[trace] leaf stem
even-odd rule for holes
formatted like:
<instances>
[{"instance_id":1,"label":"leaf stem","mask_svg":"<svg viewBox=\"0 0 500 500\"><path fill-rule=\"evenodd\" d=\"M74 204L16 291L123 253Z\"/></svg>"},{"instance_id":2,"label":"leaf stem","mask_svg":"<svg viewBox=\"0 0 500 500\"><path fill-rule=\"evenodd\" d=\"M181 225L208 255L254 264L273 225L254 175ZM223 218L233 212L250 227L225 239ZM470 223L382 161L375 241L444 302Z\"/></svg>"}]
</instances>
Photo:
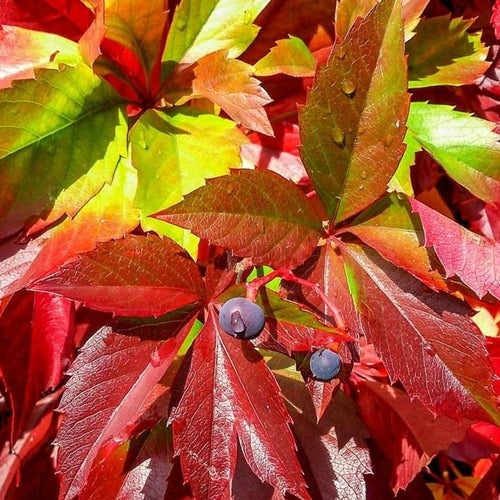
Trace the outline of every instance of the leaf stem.
<instances>
[{"instance_id":1,"label":"leaf stem","mask_svg":"<svg viewBox=\"0 0 500 500\"><path fill-rule=\"evenodd\" d=\"M298 277L291 271L287 269L278 269L265 276L256 278L246 284L246 298L252 301L255 301L259 289L277 277L287 280L312 289L316 292L324 303L330 310L334 318L335 322L337 328L346 330L346 326L342 314L338 308L326 295L317 283L314 283Z\"/></svg>"}]
</instances>

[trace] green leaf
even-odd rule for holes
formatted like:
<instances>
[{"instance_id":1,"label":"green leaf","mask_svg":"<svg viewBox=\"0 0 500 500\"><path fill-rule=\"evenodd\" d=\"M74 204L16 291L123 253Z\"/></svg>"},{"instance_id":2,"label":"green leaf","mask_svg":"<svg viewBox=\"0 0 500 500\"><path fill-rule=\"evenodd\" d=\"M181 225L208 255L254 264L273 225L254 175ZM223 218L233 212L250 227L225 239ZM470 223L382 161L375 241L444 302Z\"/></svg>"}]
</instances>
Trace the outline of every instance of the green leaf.
<instances>
[{"instance_id":1,"label":"green leaf","mask_svg":"<svg viewBox=\"0 0 500 500\"><path fill-rule=\"evenodd\" d=\"M411 104L408 125L418 143L446 170L447 174L477 197L489 203L496 203L500 198L500 150L499 135L493 132L495 124L491 122L454 110L451 106L429 104L425 102L415 102Z\"/></svg>"},{"instance_id":2,"label":"green leaf","mask_svg":"<svg viewBox=\"0 0 500 500\"><path fill-rule=\"evenodd\" d=\"M167 39L162 61L166 62L183 63L191 64L204 56L219 50L227 49L229 57L237 57L246 49L255 38L259 28L252 23L257 16L269 2L269 0L251 0L247 1L223 0L183 0L175 12ZM174 65L169 63L165 71L167 74Z\"/></svg>"},{"instance_id":3,"label":"green leaf","mask_svg":"<svg viewBox=\"0 0 500 500\"><path fill-rule=\"evenodd\" d=\"M316 82L308 97L307 103L299 115L302 144L302 158L317 192L334 222L339 222L361 211L383 194L404 152L403 140L409 99L406 89L403 31L400 1L382 0L367 16L364 20L358 19L346 35L345 40L337 40L327 65L318 71Z\"/></svg>"},{"instance_id":4,"label":"green leaf","mask_svg":"<svg viewBox=\"0 0 500 500\"><path fill-rule=\"evenodd\" d=\"M196 250L198 240L186 231L149 216L182 200L184 195L204 185L206 179L229 174L229 169L241 166L240 146L248 141L244 135L233 122L186 106L173 108L165 112L151 110L142 115L131 131L130 137L133 163L138 172L138 186L135 203L141 210L141 224L144 230L153 230L160 234L169 236L193 254Z\"/></svg>"},{"instance_id":5,"label":"green leaf","mask_svg":"<svg viewBox=\"0 0 500 500\"><path fill-rule=\"evenodd\" d=\"M217 245L230 249L238 256L251 257L254 265L267 264L273 267L295 267L310 255L314 249L321 234L321 223L310 202L295 184L270 171L232 170L231 175L208 180L207 185L186 196L182 202L155 215L159 219L190 229L197 235L204 238Z\"/></svg>"},{"instance_id":6,"label":"green leaf","mask_svg":"<svg viewBox=\"0 0 500 500\"><path fill-rule=\"evenodd\" d=\"M0 200L0 236L5 236L18 230L29 217L38 216L52 209L50 219L54 220L64 213L74 215L90 199L97 194L104 184L110 182L116 166L121 156L126 156L126 119L122 100L109 85L95 76L90 68L79 64L75 67L64 67L59 71L40 69L37 80L16 81L12 88L3 90L0 94L0 125L3 131L0 137L0 182L2 189Z\"/></svg>"},{"instance_id":7,"label":"green leaf","mask_svg":"<svg viewBox=\"0 0 500 500\"><path fill-rule=\"evenodd\" d=\"M283 73L291 76L300 77L314 76L316 66L316 62L309 49L301 39L290 35L288 39L278 40L275 47L273 47L269 53L254 65L256 76L268 76Z\"/></svg>"},{"instance_id":8,"label":"green leaf","mask_svg":"<svg viewBox=\"0 0 500 500\"><path fill-rule=\"evenodd\" d=\"M415 138L413 133L409 128L406 133L404 141L406 145L406 149L397 169L389 183L389 190L405 194L412 197L414 195L410 172L411 167L415 165L415 157L417 152L422 150L421 146Z\"/></svg>"},{"instance_id":9,"label":"green leaf","mask_svg":"<svg viewBox=\"0 0 500 500\"><path fill-rule=\"evenodd\" d=\"M439 16L421 21L416 30L416 34L407 44L409 79L409 88L418 88L439 85L460 85L471 84L486 71L490 63L485 60L489 49L481 41L481 34L471 34L467 33L474 20L465 20L461 18L452 19L448 16Z\"/></svg>"}]
</instances>

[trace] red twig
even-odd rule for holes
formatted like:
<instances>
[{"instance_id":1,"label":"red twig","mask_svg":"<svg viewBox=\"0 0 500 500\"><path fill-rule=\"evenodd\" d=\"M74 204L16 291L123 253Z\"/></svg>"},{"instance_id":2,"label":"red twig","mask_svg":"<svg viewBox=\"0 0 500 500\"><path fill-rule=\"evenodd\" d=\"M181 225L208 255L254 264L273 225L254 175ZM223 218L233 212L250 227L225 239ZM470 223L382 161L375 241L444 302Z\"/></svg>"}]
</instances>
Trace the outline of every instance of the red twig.
<instances>
[{"instance_id":1,"label":"red twig","mask_svg":"<svg viewBox=\"0 0 500 500\"><path fill-rule=\"evenodd\" d=\"M250 300L255 301L259 289L277 277L302 285L315 290L324 303L330 310L336 323L336 327L340 329L346 330L346 326L340 311L332 301L327 297L318 284L305 280L294 275L293 272L287 269L278 269L265 276L256 278L250 282L246 284L246 298Z\"/></svg>"}]
</instances>

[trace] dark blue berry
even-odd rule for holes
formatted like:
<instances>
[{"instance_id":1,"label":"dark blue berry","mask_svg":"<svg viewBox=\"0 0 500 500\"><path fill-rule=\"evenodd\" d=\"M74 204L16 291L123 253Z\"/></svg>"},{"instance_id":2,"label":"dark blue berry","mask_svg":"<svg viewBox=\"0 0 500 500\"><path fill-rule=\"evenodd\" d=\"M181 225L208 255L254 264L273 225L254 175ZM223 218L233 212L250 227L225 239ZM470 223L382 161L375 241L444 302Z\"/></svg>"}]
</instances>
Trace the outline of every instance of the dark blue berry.
<instances>
[{"instance_id":1,"label":"dark blue berry","mask_svg":"<svg viewBox=\"0 0 500 500\"><path fill-rule=\"evenodd\" d=\"M310 369L315 378L322 381L329 381L336 377L340 371L342 363L338 354L328 349L319 349L313 353L310 359Z\"/></svg>"},{"instance_id":2,"label":"dark blue berry","mask_svg":"<svg viewBox=\"0 0 500 500\"><path fill-rule=\"evenodd\" d=\"M229 334L238 338L249 339L256 337L261 333L264 327L265 317L261 307L248 299L238 297L229 300L223 305L219 313L219 322L221 327Z\"/></svg>"}]
</instances>

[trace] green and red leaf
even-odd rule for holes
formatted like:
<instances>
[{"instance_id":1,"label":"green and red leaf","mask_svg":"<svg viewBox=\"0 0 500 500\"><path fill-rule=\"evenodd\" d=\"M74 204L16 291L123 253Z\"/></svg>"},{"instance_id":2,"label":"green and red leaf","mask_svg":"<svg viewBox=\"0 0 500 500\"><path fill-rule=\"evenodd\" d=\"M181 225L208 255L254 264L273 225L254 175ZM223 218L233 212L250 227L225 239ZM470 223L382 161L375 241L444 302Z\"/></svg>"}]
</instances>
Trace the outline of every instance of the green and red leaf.
<instances>
[{"instance_id":1,"label":"green and red leaf","mask_svg":"<svg viewBox=\"0 0 500 500\"><path fill-rule=\"evenodd\" d=\"M409 101L406 79L403 32L400 1L384 0L372 9L365 19L358 19L343 39L336 39L327 65L318 70L315 83L299 116L302 142L302 158L316 190L333 222L337 223L363 210L385 192L389 181L396 169L404 151L403 141ZM370 50L365 50L365 44L369 44Z\"/></svg>"},{"instance_id":2,"label":"green and red leaf","mask_svg":"<svg viewBox=\"0 0 500 500\"><path fill-rule=\"evenodd\" d=\"M461 18L450 18L450 16L440 16L422 20L417 27L415 36L408 42L407 46L409 77L409 88L415 88L439 85L461 85L472 84L486 71L490 64L486 59L488 49L481 41L481 33L471 34L467 32L474 20L465 20Z\"/></svg>"},{"instance_id":3,"label":"green and red leaf","mask_svg":"<svg viewBox=\"0 0 500 500\"><path fill-rule=\"evenodd\" d=\"M264 89L260 86L260 82L252 76L255 72L254 67L240 60L229 58L226 51L219 51L206 56L199 60L194 70L194 79L192 85L193 93L207 98L220 107L236 122L241 124L250 129L269 135L273 135L272 127L263 107L272 100Z\"/></svg>"},{"instance_id":4,"label":"green and red leaf","mask_svg":"<svg viewBox=\"0 0 500 500\"><path fill-rule=\"evenodd\" d=\"M255 265L264 263L274 267L289 266L293 268L312 253L321 235L321 223L311 204L296 185L278 175L268 171L234 170L231 175L208 180L206 186L186 196L182 202L156 214L157 218L192 230L194 234L207 239L214 244L230 249L238 256L250 257Z\"/></svg>"}]
</instances>

